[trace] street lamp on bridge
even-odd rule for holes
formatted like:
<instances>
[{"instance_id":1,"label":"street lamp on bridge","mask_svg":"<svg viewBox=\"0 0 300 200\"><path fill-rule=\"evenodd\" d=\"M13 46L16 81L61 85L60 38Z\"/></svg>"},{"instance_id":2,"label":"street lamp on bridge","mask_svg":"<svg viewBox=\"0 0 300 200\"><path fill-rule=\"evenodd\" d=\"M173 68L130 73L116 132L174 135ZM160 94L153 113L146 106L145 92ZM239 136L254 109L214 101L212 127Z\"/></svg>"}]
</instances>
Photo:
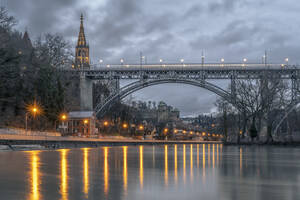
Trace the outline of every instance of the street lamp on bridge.
<instances>
[{"instance_id":1,"label":"street lamp on bridge","mask_svg":"<svg viewBox=\"0 0 300 200\"><path fill-rule=\"evenodd\" d=\"M161 67L163 67L162 62L163 64L163 59L159 59L159 60Z\"/></svg>"},{"instance_id":2,"label":"street lamp on bridge","mask_svg":"<svg viewBox=\"0 0 300 200\"><path fill-rule=\"evenodd\" d=\"M288 66L289 58L285 58L286 66Z\"/></svg>"},{"instance_id":3,"label":"street lamp on bridge","mask_svg":"<svg viewBox=\"0 0 300 200\"><path fill-rule=\"evenodd\" d=\"M221 58L221 67L225 67L224 66L225 59L223 58Z\"/></svg>"},{"instance_id":4,"label":"street lamp on bridge","mask_svg":"<svg viewBox=\"0 0 300 200\"><path fill-rule=\"evenodd\" d=\"M184 61L183 57L182 59L180 59L181 64L182 62L183 67L185 67Z\"/></svg>"},{"instance_id":5,"label":"street lamp on bridge","mask_svg":"<svg viewBox=\"0 0 300 200\"><path fill-rule=\"evenodd\" d=\"M247 60L247 58L244 58L243 61L243 67L245 67Z\"/></svg>"}]
</instances>

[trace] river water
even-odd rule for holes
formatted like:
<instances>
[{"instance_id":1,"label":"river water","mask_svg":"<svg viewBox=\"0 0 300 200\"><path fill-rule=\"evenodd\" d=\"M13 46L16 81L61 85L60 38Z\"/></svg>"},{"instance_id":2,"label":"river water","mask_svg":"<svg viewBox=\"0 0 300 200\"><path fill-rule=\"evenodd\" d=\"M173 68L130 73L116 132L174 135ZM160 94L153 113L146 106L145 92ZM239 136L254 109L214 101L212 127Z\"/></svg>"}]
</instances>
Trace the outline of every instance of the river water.
<instances>
[{"instance_id":1,"label":"river water","mask_svg":"<svg viewBox=\"0 0 300 200\"><path fill-rule=\"evenodd\" d=\"M220 144L187 144L185 145L135 146L90 148L74 149L64 149L53 151L0 152L0 199L26 199L30 200L45 199L111 199L115 200L122 199L134 200L139 199L151 200L155 199L186 200L192 199L215 200L225 200L229 199L244 200L268 200L300 199L300 148L274 147L250 147L224 146Z\"/></svg>"}]
</instances>

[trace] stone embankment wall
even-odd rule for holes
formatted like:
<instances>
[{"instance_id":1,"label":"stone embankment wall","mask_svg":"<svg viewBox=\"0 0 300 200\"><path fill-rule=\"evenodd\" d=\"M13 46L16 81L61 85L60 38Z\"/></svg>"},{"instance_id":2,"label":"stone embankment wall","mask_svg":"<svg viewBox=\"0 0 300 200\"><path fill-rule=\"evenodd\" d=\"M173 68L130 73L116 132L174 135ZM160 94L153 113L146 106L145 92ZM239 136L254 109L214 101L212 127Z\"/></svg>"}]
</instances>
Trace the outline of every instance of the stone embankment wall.
<instances>
[{"instance_id":1,"label":"stone embankment wall","mask_svg":"<svg viewBox=\"0 0 300 200\"><path fill-rule=\"evenodd\" d=\"M62 135L58 132L54 132L48 131L44 132L38 131L33 131L27 130L27 131L23 129L13 128L0 128L0 135L16 135L27 136L25 135L32 136L60 136Z\"/></svg>"}]
</instances>

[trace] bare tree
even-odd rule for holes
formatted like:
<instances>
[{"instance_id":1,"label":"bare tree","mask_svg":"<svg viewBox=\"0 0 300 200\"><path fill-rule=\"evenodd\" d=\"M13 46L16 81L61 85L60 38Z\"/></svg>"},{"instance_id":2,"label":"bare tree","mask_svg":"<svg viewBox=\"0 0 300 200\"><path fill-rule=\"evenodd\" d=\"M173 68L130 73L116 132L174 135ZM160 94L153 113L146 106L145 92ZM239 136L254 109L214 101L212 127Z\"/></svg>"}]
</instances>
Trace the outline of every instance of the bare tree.
<instances>
[{"instance_id":1,"label":"bare tree","mask_svg":"<svg viewBox=\"0 0 300 200\"><path fill-rule=\"evenodd\" d=\"M46 34L42 37L39 37L36 41L34 47L35 45L35 54L38 59L43 62L46 63L50 64L52 67L57 68L62 68L67 65L67 66L71 66L73 56L72 53L69 43L65 41L63 37L59 35Z\"/></svg>"}]
</instances>

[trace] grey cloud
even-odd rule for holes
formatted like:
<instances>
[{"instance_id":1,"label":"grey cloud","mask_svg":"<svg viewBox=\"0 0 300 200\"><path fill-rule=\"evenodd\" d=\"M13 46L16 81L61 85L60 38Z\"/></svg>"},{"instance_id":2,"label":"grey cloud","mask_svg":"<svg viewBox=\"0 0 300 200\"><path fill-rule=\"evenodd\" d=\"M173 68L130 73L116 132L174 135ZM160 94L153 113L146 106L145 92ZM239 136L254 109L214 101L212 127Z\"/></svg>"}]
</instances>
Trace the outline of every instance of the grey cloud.
<instances>
[{"instance_id":1,"label":"grey cloud","mask_svg":"<svg viewBox=\"0 0 300 200\"><path fill-rule=\"evenodd\" d=\"M8 0L9 11L19 20L21 31L27 26L31 36L38 36L42 33L49 32L58 32L63 35L75 46L78 33L80 12L84 12L85 20L85 28L89 43L92 60L103 59L107 62L117 63L122 57L128 62L139 62L139 52L142 51L147 57L149 62L157 62L160 57L167 61L176 62L183 57L186 61L200 62L202 49L205 49L206 61L217 61L223 56L227 62L239 62L244 56L253 61L261 61L261 56L266 48L269 52L269 57L271 62L281 62L284 57L289 57L292 64L299 61L300 45L300 29L297 25L300 21L298 17L297 0L291 0L283 1L275 0L271 3L267 0L191 0L187 1L177 0L116 0L92 1L64 0ZM135 94L138 98L147 99L164 100L173 105L180 108L184 114L203 112L209 112L213 106L215 95L202 89L179 85L163 85L143 90ZM227 83L220 82L222 86L227 87ZM171 100L169 95L173 95Z\"/></svg>"},{"instance_id":2,"label":"grey cloud","mask_svg":"<svg viewBox=\"0 0 300 200\"><path fill-rule=\"evenodd\" d=\"M240 1L238 0L223 0L220 2L211 2L208 6L208 8L209 12L210 12L214 14L219 13L217 12L222 12L223 15L224 13L228 14L234 10L236 6L237 6Z\"/></svg>"}]
</instances>

